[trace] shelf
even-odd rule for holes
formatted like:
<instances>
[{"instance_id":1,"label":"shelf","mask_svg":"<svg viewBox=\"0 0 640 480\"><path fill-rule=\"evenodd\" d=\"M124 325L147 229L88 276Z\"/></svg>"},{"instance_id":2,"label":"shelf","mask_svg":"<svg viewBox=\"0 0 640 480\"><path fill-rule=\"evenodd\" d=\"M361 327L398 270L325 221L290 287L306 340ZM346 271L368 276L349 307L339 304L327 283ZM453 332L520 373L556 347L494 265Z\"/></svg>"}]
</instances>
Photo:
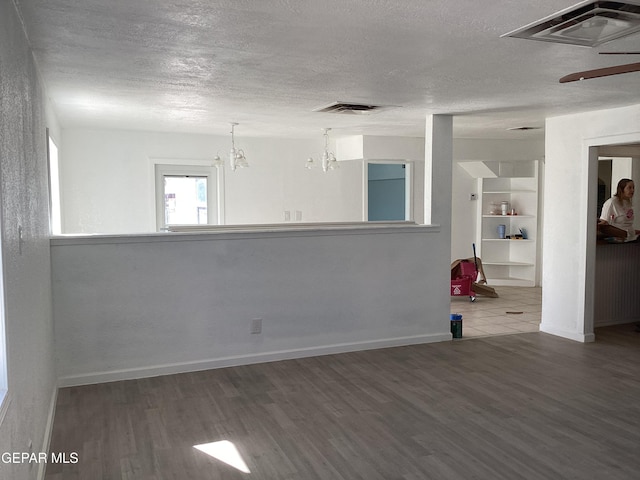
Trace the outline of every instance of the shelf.
<instances>
[{"instance_id":1,"label":"shelf","mask_svg":"<svg viewBox=\"0 0 640 480\"><path fill-rule=\"evenodd\" d=\"M515 266L532 267L536 265L532 263L517 262L505 261L496 261L494 262L490 261L482 260L482 264L485 265L506 266Z\"/></svg>"},{"instance_id":2,"label":"shelf","mask_svg":"<svg viewBox=\"0 0 640 480\"><path fill-rule=\"evenodd\" d=\"M497 175L478 179L478 190L480 194L480 201L476 207L476 242L478 249L478 255L482 258L489 284L532 286L538 281L537 239L539 206L538 202L538 162L534 160L520 162L498 161L491 162L488 166ZM513 236L521 230L526 232L527 239L498 238L498 226L502 229L504 224L507 236ZM515 215L502 215L502 202L507 204L509 211L519 212ZM486 212L500 212L497 214L490 214Z\"/></svg>"},{"instance_id":3,"label":"shelf","mask_svg":"<svg viewBox=\"0 0 640 480\"><path fill-rule=\"evenodd\" d=\"M487 277L487 284L491 286L512 286L535 287L535 282L533 281L519 278L511 277Z\"/></svg>"},{"instance_id":4,"label":"shelf","mask_svg":"<svg viewBox=\"0 0 640 480\"><path fill-rule=\"evenodd\" d=\"M534 241L531 239L521 239L517 240L513 239L509 239L489 238L483 238L482 241L485 242L511 242L526 243L530 243Z\"/></svg>"},{"instance_id":5,"label":"shelf","mask_svg":"<svg viewBox=\"0 0 640 480\"><path fill-rule=\"evenodd\" d=\"M483 193L488 194L503 194L522 193L536 193L536 191L531 189L511 189L509 190L484 190Z\"/></svg>"}]
</instances>

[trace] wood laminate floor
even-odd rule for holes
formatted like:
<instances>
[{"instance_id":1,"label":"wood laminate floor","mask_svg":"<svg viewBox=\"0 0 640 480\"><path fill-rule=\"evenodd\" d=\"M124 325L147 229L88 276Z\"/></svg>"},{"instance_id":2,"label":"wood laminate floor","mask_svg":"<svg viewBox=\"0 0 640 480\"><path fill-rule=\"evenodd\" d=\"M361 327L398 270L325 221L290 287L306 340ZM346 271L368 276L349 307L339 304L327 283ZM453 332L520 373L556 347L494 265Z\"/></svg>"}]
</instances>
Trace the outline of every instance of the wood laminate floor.
<instances>
[{"instance_id":1,"label":"wood laminate floor","mask_svg":"<svg viewBox=\"0 0 640 480\"><path fill-rule=\"evenodd\" d=\"M48 464L46 480L104 479L164 480L168 479L329 480L465 480L640 479L640 336L631 325L598 329L596 343L583 344L540 333L528 333L334 355L87 386L60 389L50 451L78 453L78 464ZM251 473L245 473L195 449L194 445L221 441L232 442Z\"/></svg>"}]
</instances>

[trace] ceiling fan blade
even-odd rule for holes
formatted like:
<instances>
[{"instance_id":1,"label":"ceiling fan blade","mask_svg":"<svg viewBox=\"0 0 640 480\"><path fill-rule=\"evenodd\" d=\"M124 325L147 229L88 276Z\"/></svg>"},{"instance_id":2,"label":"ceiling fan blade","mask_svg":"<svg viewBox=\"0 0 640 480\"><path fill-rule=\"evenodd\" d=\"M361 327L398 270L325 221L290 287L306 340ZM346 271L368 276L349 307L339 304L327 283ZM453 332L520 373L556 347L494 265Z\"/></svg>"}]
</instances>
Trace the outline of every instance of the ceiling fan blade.
<instances>
[{"instance_id":1,"label":"ceiling fan blade","mask_svg":"<svg viewBox=\"0 0 640 480\"><path fill-rule=\"evenodd\" d=\"M640 62L638 63L627 64L597 69L578 72L562 77L559 81L561 83L565 83L588 79L634 72L640 71Z\"/></svg>"}]
</instances>

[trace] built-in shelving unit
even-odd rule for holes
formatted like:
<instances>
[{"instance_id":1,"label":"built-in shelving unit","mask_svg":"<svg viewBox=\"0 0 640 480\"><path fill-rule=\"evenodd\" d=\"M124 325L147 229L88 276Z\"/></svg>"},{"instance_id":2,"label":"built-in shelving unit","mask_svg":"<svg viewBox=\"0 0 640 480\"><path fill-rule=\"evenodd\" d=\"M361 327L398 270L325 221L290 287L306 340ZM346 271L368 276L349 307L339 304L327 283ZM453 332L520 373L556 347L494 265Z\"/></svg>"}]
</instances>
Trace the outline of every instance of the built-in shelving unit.
<instances>
[{"instance_id":1,"label":"built-in shelving unit","mask_svg":"<svg viewBox=\"0 0 640 480\"><path fill-rule=\"evenodd\" d=\"M514 162L483 162L485 169L474 167L474 171L479 172L478 185L477 237L476 241L477 253L482 262L489 285L535 286L537 281L538 223L538 160ZM501 203L506 201L509 205L509 214L513 208L515 214L501 215ZM499 237L499 225L504 225L507 238L503 239ZM514 239L515 235L519 235L523 233L527 234L525 239Z\"/></svg>"}]
</instances>

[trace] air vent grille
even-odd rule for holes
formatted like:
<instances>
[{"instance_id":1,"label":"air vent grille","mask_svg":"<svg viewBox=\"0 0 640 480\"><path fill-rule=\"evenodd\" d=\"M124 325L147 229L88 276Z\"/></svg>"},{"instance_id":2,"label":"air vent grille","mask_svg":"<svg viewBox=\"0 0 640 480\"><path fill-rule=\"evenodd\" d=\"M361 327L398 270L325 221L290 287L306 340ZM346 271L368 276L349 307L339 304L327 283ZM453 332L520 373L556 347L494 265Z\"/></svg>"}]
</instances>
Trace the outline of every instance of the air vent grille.
<instances>
[{"instance_id":1,"label":"air vent grille","mask_svg":"<svg viewBox=\"0 0 640 480\"><path fill-rule=\"evenodd\" d=\"M346 114L368 114L379 111L385 108L381 106L368 104L364 104L349 102L335 102L326 106L320 107L313 110L315 112L329 113Z\"/></svg>"},{"instance_id":2,"label":"air vent grille","mask_svg":"<svg viewBox=\"0 0 640 480\"><path fill-rule=\"evenodd\" d=\"M512 37L593 47L618 38L640 31L640 5L628 2L622 2L587 0L526 26L503 35L501 37Z\"/></svg>"}]
</instances>

